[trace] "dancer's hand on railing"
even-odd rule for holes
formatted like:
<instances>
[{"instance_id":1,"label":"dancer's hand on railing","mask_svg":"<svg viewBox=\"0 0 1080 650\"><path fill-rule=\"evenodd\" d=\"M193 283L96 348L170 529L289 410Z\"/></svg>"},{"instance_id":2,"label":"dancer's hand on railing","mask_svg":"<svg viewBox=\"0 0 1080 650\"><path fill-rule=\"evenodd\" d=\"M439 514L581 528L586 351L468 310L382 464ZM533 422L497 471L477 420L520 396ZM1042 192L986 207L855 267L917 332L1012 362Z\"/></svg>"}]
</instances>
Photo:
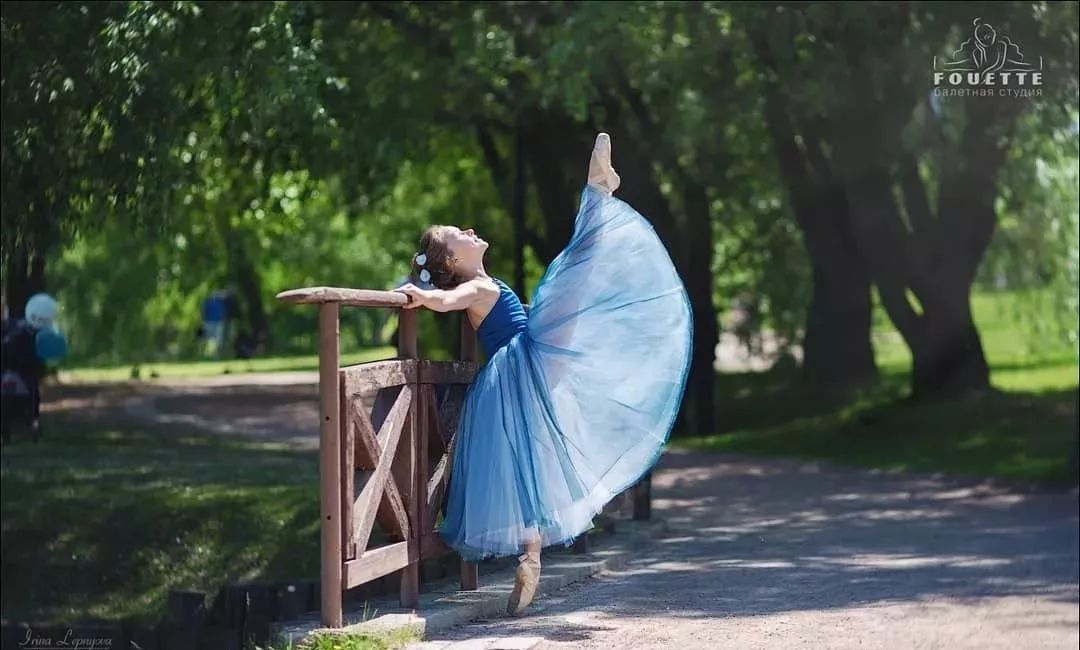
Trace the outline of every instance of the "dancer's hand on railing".
<instances>
[{"instance_id":1,"label":"dancer's hand on railing","mask_svg":"<svg viewBox=\"0 0 1080 650\"><path fill-rule=\"evenodd\" d=\"M432 300L431 292L420 288L408 282L395 290L405 294L409 297L409 302L402 307L405 309L414 309L422 306L426 306Z\"/></svg>"},{"instance_id":2,"label":"dancer's hand on railing","mask_svg":"<svg viewBox=\"0 0 1080 650\"><path fill-rule=\"evenodd\" d=\"M437 312L446 312L471 309L479 301L489 299L493 304L498 294L498 287L488 279L478 277L465 282L449 290L437 289L421 289L410 283L396 289L395 291L406 294L412 300L402 308L413 309L422 306Z\"/></svg>"}]
</instances>

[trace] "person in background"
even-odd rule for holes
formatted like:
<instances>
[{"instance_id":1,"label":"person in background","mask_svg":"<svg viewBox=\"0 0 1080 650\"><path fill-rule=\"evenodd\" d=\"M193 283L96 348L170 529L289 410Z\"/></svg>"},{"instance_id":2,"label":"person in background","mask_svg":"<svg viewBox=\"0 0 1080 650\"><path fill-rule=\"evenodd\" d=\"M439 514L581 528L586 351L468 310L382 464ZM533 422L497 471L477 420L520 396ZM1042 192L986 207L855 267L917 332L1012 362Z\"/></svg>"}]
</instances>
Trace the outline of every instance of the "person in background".
<instances>
[{"instance_id":1,"label":"person in background","mask_svg":"<svg viewBox=\"0 0 1080 650\"><path fill-rule=\"evenodd\" d=\"M43 378L49 371L49 364L57 361L67 354L67 340L56 328L58 308L55 300L47 294L40 293L31 297L24 310L25 318L9 318L6 302L3 306L2 339L2 361L0 365L0 391L3 398L3 439L8 441L13 425L19 421L28 421L35 443L40 436L40 388Z\"/></svg>"},{"instance_id":2,"label":"person in background","mask_svg":"<svg viewBox=\"0 0 1080 650\"><path fill-rule=\"evenodd\" d=\"M204 300L202 312L202 331L205 339L212 344L214 358L220 358L225 346L226 337L227 297L223 291L215 291Z\"/></svg>"}]
</instances>

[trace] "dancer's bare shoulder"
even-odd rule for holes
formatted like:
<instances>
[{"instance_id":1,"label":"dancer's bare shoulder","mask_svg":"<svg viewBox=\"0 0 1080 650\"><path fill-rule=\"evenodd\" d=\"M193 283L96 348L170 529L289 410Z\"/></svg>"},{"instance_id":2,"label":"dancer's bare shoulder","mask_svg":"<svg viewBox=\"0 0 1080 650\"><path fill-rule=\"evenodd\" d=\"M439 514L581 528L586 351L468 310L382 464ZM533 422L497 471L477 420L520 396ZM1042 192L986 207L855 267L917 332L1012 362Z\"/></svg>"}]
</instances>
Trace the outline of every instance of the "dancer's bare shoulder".
<instances>
[{"instance_id":1,"label":"dancer's bare shoulder","mask_svg":"<svg viewBox=\"0 0 1080 650\"><path fill-rule=\"evenodd\" d=\"M468 281L475 293L472 303L467 310L470 320L474 328L478 328L499 299L501 289L495 281L488 277L479 277Z\"/></svg>"}]
</instances>

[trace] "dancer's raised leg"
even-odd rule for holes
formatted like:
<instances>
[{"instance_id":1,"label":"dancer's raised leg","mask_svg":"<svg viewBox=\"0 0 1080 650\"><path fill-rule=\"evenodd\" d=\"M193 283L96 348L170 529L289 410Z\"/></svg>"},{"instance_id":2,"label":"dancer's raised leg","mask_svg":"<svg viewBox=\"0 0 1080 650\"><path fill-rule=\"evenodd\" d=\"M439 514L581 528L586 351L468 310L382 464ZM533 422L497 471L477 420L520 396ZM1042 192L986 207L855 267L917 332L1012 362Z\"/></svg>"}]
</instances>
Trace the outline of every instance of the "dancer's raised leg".
<instances>
[{"instance_id":1,"label":"dancer's raised leg","mask_svg":"<svg viewBox=\"0 0 1080 650\"><path fill-rule=\"evenodd\" d=\"M588 173L588 184L594 185L610 195L616 191L621 183L620 178L613 168L611 161L611 139L607 133L600 133L597 137L590 161Z\"/></svg>"}]
</instances>

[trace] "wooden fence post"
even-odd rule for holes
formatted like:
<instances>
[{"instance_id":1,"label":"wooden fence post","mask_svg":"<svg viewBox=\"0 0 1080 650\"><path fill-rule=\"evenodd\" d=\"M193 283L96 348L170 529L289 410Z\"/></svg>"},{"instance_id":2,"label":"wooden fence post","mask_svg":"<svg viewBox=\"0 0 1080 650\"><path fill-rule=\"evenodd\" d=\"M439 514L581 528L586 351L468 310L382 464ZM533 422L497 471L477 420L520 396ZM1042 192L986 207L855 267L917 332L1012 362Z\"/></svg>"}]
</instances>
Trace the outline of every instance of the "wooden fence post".
<instances>
[{"instance_id":1,"label":"wooden fence post","mask_svg":"<svg viewBox=\"0 0 1080 650\"><path fill-rule=\"evenodd\" d=\"M476 333L464 311L460 313L460 331L459 342L460 360L474 362L476 361ZM462 590L478 590L478 568L477 564L462 560L460 566L460 585Z\"/></svg>"},{"instance_id":2,"label":"wooden fence post","mask_svg":"<svg viewBox=\"0 0 1080 650\"><path fill-rule=\"evenodd\" d=\"M406 424L398 448L399 488L405 493L401 495L406 502L410 523L408 545L408 565L401 570L400 591L400 603L402 607L415 608L418 602L419 586L420 549L422 530L420 518L420 496L425 493L417 488L419 459L417 447L420 394L419 376L416 384L411 386L413 393ZM418 355L417 343L418 329L417 314L415 310L400 309L399 314L398 353L401 358L416 359Z\"/></svg>"},{"instance_id":3,"label":"wooden fence post","mask_svg":"<svg viewBox=\"0 0 1080 650\"><path fill-rule=\"evenodd\" d=\"M650 471L645 475L641 481L633 487L633 520L649 520L651 516L651 480L652 472Z\"/></svg>"},{"instance_id":4,"label":"wooden fence post","mask_svg":"<svg viewBox=\"0 0 1080 650\"><path fill-rule=\"evenodd\" d=\"M320 481L321 537L322 554L321 561L321 623L328 627L341 627L343 623L342 600L342 569L343 563L341 517L340 401L339 376L339 305L335 301L320 304L319 327L319 385L321 418L320 425Z\"/></svg>"}]
</instances>

